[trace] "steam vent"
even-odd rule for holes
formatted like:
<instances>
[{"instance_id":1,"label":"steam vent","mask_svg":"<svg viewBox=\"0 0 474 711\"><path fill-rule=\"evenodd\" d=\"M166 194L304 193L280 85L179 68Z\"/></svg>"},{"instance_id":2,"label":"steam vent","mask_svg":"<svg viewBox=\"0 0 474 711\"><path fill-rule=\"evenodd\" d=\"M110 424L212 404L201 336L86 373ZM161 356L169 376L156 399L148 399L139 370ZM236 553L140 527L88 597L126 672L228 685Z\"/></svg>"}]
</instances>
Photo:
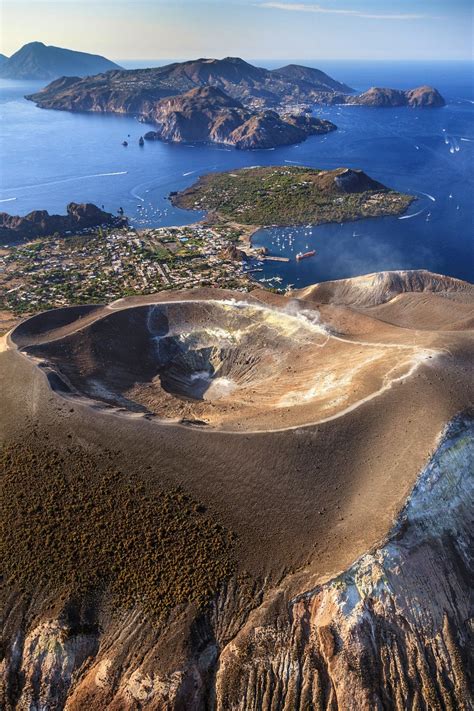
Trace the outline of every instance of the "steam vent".
<instances>
[{"instance_id":1,"label":"steam vent","mask_svg":"<svg viewBox=\"0 0 474 711\"><path fill-rule=\"evenodd\" d=\"M5 603L2 673L4 708L143 710L299 711L472 709L468 671L472 529L470 524L473 460L473 287L465 282L423 271L382 273L318 284L284 296L257 289L249 293L203 289L121 299L112 303L51 310L25 320L2 340L0 420L3 444L2 532Z\"/></svg>"}]
</instances>

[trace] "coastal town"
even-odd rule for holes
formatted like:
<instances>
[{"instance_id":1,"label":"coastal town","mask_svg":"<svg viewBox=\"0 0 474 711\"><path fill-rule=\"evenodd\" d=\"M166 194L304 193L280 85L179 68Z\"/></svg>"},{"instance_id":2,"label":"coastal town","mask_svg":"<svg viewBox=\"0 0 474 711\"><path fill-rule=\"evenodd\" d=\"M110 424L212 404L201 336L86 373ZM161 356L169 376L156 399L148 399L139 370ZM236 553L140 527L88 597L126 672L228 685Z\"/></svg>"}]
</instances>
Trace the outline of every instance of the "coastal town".
<instances>
[{"instance_id":1,"label":"coastal town","mask_svg":"<svg viewBox=\"0 0 474 711\"><path fill-rule=\"evenodd\" d=\"M199 223L182 227L168 227L140 230L129 228L89 228L72 235L46 237L13 246L0 246L0 330L7 331L18 319L46 309L76 304L109 302L125 296L152 293L168 289L184 289L202 286L229 288L247 292L253 287L244 270L241 251L238 246L242 233L232 225L207 225Z\"/></svg>"}]
</instances>

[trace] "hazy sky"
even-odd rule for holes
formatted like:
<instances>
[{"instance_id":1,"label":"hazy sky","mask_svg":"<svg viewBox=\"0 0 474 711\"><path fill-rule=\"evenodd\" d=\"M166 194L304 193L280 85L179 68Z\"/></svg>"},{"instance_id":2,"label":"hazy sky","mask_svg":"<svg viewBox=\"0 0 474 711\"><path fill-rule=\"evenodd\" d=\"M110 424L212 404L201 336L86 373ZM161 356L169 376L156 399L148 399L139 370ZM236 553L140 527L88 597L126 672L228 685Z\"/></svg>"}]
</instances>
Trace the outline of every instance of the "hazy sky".
<instances>
[{"instance_id":1,"label":"hazy sky","mask_svg":"<svg viewBox=\"0 0 474 711\"><path fill-rule=\"evenodd\" d=\"M64 47L103 54L113 59L191 58L201 56L241 56L245 58L358 59L472 59L473 0L323 0L319 2L288 0L101 0L0 0L1 25L0 52L10 55L25 43L35 40Z\"/></svg>"}]
</instances>

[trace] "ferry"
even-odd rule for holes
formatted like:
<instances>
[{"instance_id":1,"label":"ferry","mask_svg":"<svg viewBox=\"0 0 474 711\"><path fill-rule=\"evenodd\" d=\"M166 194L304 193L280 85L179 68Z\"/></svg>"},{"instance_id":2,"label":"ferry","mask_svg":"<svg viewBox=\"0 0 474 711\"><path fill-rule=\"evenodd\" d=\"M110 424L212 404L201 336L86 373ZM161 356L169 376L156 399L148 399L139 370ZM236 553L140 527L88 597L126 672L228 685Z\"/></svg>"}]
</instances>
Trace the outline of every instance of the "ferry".
<instances>
[{"instance_id":1,"label":"ferry","mask_svg":"<svg viewBox=\"0 0 474 711\"><path fill-rule=\"evenodd\" d=\"M297 261L314 256L316 254L316 250L310 250L310 251L302 253L302 252L297 253L296 258Z\"/></svg>"}]
</instances>

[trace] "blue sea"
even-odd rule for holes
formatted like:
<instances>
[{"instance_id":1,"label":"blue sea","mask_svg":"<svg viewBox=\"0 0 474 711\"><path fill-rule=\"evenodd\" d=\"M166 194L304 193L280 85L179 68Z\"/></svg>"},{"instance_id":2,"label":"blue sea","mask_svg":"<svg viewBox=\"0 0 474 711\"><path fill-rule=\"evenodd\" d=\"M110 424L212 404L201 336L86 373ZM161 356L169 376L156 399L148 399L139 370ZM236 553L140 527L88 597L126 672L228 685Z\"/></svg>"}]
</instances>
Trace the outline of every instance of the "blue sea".
<instances>
[{"instance_id":1,"label":"blue sea","mask_svg":"<svg viewBox=\"0 0 474 711\"><path fill-rule=\"evenodd\" d=\"M255 165L302 165L325 169L346 166L361 169L388 186L417 196L407 215L306 228L263 228L254 237L254 245L267 247L272 255L290 257L290 261L248 265L264 271L252 273L257 280L280 279L279 284L301 287L316 281L346 277L386 269L422 268L474 281L473 215L474 173L474 96L473 65L460 62L333 62L304 60L304 64L318 67L361 92L372 85L408 88L425 83L437 86L449 104L439 110L384 109L345 107L318 108L314 113L335 123L339 130L326 136L316 136L299 145L274 150L243 152L224 147L172 145L154 141L140 148L138 138L149 128L132 117L79 114L38 109L23 96L37 90L42 84L4 81L0 82L0 210L21 215L38 208L63 213L68 202L92 202L114 213L121 206L136 227L183 224L195 221L201 215L173 208L165 196L189 185L202 173ZM297 263L297 252L316 249L315 257ZM270 69L288 62L253 61ZM121 145L124 139L130 141L127 149Z\"/></svg>"}]
</instances>

